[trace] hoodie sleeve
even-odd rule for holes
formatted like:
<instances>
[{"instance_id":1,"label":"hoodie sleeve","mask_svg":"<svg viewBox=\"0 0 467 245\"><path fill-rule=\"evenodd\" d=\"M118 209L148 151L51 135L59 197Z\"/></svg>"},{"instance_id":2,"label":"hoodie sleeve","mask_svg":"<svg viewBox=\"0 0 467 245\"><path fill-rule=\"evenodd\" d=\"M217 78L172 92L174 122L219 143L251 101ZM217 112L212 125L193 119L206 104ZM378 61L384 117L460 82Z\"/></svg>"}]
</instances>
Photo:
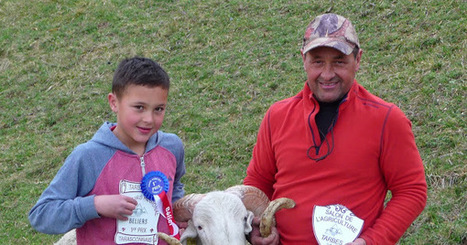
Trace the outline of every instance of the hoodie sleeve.
<instances>
[{"instance_id":1,"label":"hoodie sleeve","mask_svg":"<svg viewBox=\"0 0 467 245\"><path fill-rule=\"evenodd\" d=\"M185 196L184 185L181 181L181 179L184 175L186 171L184 160L184 146L182 141L176 134L170 133L165 133L161 131L160 132L163 139L161 145L168 150L175 156L176 160L176 170L174 178L172 197L172 203Z\"/></svg>"},{"instance_id":2,"label":"hoodie sleeve","mask_svg":"<svg viewBox=\"0 0 467 245\"><path fill-rule=\"evenodd\" d=\"M32 226L39 232L50 234L57 234L64 233L74 228L81 227L86 221L99 217L94 205L94 196L86 196L92 189L96 179L100 172L97 169L89 167L95 165L90 163L94 160L86 149L87 147L81 145L76 148L65 161L64 165L60 169L52 181L40 197L29 213L29 220Z\"/></svg>"},{"instance_id":3,"label":"hoodie sleeve","mask_svg":"<svg viewBox=\"0 0 467 245\"><path fill-rule=\"evenodd\" d=\"M182 143L180 139L180 146L177 155L176 153L177 164L174 182L172 198L172 203L183 197L185 194L184 188L184 184L181 181L182 176L184 175L186 171L185 167L184 158L184 149Z\"/></svg>"}]
</instances>

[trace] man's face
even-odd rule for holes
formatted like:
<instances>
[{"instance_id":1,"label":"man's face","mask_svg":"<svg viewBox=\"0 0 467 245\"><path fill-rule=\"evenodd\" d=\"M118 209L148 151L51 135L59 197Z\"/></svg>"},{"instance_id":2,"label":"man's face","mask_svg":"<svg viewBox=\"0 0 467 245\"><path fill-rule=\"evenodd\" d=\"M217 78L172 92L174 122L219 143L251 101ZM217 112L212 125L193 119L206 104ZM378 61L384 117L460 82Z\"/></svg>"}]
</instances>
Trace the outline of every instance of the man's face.
<instances>
[{"instance_id":1,"label":"man's face","mask_svg":"<svg viewBox=\"0 0 467 245\"><path fill-rule=\"evenodd\" d=\"M333 102L342 98L350 89L354 81L355 75L359 67L362 52L361 49L355 58L353 54L346 55L333 48L325 47L319 47L309 51L305 54L302 54L305 72L307 73L307 82L316 99L322 102Z\"/></svg>"}]
</instances>

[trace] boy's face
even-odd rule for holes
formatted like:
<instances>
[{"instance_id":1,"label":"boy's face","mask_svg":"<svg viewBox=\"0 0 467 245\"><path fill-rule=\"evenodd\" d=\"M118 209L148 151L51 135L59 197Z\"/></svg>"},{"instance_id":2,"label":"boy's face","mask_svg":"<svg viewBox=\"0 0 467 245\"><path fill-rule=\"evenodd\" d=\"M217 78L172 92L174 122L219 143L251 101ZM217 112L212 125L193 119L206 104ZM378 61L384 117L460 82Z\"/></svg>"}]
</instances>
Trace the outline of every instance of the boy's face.
<instances>
[{"instance_id":1,"label":"boy's face","mask_svg":"<svg viewBox=\"0 0 467 245\"><path fill-rule=\"evenodd\" d=\"M140 155L144 153L146 144L150 137L159 130L163 122L168 96L168 90L158 87L149 87L137 85L129 85L124 91L120 98L111 92L108 96L108 100L111 108L117 115L117 126L113 132L123 143L136 153Z\"/></svg>"}]
</instances>

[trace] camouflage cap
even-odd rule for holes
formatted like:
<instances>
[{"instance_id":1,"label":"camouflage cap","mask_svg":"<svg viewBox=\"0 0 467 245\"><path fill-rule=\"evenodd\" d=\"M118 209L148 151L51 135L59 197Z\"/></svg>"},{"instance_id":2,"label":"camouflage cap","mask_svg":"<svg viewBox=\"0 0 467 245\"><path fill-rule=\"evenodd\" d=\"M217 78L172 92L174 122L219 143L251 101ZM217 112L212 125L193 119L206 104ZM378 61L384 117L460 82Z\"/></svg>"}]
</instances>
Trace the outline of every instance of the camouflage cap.
<instances>
[{"instance_id":1,"label":"camouflage cap","mask_svg":"<svg viewBox=\"0 0 467 245\"><path fill-rule=\"evenodd\" d=\"M301 50L303 54L317 47L322 47L322 46L334 48L347 55L351 53L356 46L360 47L356 32L350 21L342 16L330 13L331 14L324 14L316 17L308 26L305 33Z\"/></svg>"}]
</instances>

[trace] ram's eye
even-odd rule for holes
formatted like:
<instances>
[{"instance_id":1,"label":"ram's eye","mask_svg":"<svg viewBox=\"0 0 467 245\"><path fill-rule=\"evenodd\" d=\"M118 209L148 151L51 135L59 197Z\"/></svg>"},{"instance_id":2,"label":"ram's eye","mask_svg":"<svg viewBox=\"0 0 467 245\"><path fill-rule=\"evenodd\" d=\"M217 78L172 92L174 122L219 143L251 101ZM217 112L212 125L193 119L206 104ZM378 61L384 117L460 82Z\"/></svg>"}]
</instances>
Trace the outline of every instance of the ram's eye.
<instances>
[{"instance_id":1,"label":"ram's eye","mask_svg":"<svg viewBox=\"0 0 467 245\"><path fill-rule=\"evenodd\" d=\"M198 231L199 230L202 230L203 229L202 226L197 226Z\"/></svg>"},{"instance_id":2,"label":"ram's eye","mask_svg":"<svg viewBox=\"0 0 467 245\"><path fill-rule=\"evenodd\" d=\"M243 219L246 224L247 221L247 217L246 215Z\"/></svg>"}]
</instances>

